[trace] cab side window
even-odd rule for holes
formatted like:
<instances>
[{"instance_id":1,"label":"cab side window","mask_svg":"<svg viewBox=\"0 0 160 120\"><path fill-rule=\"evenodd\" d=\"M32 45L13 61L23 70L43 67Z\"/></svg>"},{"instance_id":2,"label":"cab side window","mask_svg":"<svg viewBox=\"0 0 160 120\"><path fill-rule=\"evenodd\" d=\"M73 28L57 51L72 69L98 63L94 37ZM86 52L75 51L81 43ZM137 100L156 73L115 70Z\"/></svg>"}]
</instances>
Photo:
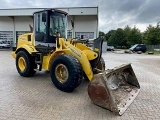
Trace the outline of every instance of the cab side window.
<instances>
[{"instance_id":1,"label":"cab side window","mask_svg":"<svg viewBox=\"0 0 160 120\"><path fill-rule=\"evenodd\" d=\"M44 12L42 13L35 13L34 16L34 21L35 25L33 26L35 26L34 30L35 28L34 32L35 30L35 40L41 42L45 42L46 30L46 22L42 21L42 19L43 13L46 13Z\"/></svg>"},{"instance_id":2,"label":"cab side window","mask_svg":"<svg viewBox=\"0 0 160 120\"><path fill-rule=\"evenodd\" d=\"M43 22L42 19L42 14L44 13L36 13L34 16L36 22L34 23L36 23L35 27L35 31L38 32L44 32L42 33L46 34L46 22Z\"/></svg>"}]
</instances>

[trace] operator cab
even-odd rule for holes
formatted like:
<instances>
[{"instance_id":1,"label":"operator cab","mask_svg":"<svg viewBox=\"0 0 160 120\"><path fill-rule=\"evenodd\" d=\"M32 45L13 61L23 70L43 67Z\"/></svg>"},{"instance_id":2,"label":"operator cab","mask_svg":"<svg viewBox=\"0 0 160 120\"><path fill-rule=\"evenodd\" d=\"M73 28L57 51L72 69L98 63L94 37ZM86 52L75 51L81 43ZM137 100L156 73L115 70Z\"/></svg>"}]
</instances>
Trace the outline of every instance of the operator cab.
<instances>
[{"instance_id":1,"label":"operator cab","mask_svg":"<svg viewBox=\"0 0 160 120\"><path fill-rule=\"evenodd\" d=\"M59 38L66 38L67 34L67 13L59 10L51 9L49 10L45 10L37 12L34 13L34 27L35 47L38 51L43 52L50 52L48 51L53 50L54 47L56 47L57 34Z\"/></svg>"}]
</instances>

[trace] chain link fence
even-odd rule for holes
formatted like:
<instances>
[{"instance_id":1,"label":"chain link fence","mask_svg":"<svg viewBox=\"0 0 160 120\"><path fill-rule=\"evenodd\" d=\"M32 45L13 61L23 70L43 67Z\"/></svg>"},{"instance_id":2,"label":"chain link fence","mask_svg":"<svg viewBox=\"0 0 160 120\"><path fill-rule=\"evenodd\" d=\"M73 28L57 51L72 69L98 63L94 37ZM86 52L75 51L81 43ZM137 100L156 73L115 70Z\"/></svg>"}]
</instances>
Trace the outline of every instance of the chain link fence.
<instances>
[{"instance_id":1,"label":"chain link fence","mask_svg":"<svg viewBox=\"0 0 160 120\"><path fill-rule=\"evenodd\" d=\"M145 45L147 46L147 50L153 50L160 51L160 45Z\"/></svg>"}]
</instances>

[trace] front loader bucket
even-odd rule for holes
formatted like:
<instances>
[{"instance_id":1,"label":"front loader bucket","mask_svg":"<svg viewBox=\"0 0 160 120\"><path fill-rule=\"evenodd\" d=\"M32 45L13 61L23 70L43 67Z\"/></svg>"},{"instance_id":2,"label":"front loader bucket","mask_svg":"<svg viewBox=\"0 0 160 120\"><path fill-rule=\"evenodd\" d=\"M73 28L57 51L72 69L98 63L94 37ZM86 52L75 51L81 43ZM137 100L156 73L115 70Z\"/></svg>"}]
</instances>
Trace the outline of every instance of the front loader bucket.
<instances>
[{"instance_id":1,"label":"front loader bucket","mask_svg":"<svg viewBox=\"0 0 160 120\"><path fill-rule=\"evenodd\" d=\"M88 88L88 94L93 103L97 105L107 109L111 111L120 115L122 115L129 106L133 101L136 97L140 91L140 86L137 79L131 66L131 64L125 64L127 65L122 65L113 69L104 71L103 73L99 73L95 75L94 76L91 82L89 83Z\"/></svg>"}]
</instances>

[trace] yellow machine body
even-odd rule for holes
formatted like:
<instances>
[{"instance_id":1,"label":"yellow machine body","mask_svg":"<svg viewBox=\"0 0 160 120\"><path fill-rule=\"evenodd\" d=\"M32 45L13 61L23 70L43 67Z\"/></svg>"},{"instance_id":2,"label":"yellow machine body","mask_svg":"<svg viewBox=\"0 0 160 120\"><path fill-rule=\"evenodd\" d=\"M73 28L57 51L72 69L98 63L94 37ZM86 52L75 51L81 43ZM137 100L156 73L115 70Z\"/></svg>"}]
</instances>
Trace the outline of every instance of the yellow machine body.
<instances>
[{"instance_id":1,"label":"yellow machine body","mask_svg":"<svg viewBox=\"0 0 160 120\"><path fill-rule=\"evenodd\" d=\"M91 66L89 62L89 60L93 60L98 57L98 54L91 49L85 45L81 43L75 43L71 40L69 41L65 41L67 40L63 38L59 38L59 42L60 46L59 48L57 47L46 55L44 55L42 59L43 59L42 65L42 69L49 71L50 71L50 67L53 60L57 55L64 54L68 54L72 55L78 59L81 64L83 69L86 74L86 75L90 81L92 80L93 76L93 72ZM23 50L27 52L31 55L37 52L39 52L35 49L34 42L33 33L29 33L22 35L18 38L18 42L16 51L13 51L12 54L13 57L16 58L16 53L17 53L21 50ZM29 42L28 37L29 36L31 36L31 40Z\"/></svg>"}]
</instances>

